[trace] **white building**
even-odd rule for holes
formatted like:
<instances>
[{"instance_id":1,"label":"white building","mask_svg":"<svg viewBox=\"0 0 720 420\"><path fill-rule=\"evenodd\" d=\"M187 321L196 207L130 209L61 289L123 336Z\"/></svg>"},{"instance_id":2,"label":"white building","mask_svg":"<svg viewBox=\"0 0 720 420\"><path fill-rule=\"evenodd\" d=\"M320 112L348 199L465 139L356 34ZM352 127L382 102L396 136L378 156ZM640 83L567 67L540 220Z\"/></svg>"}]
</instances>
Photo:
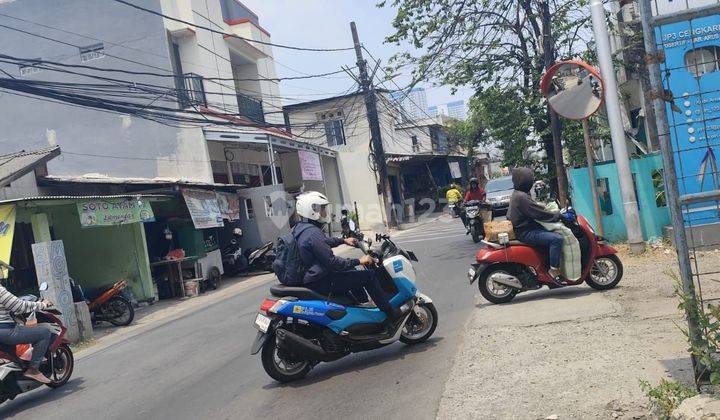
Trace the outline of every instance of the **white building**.
<instances>
[{"instance_id":1,"label":"white building","mask_svg":"<svg viewBox=\"0 0 720 420\"><path fill-rule=\"evenodd\" d=\"M369 149L371 138L363 94L355 93L347 95L285 106L286 121L295 125L301 124L311 126L302 135L314 144L330 148L337 152L338 169L343 187L341 204L351 209L358 205L361 229L382 230L388 222L381 197L379 183ZM453 150L443 129L447 119L442 117L408 122L385 90L377 94L378 112L381 125L381 135L388 165L389 185L385 186L397 222L408 218L423 197L435 200L436 189L445 186L453 181L449 162L458 162L457 167L463 172L459 178L466 178L464 155L461 151ZM415 198L415 203L406 201Z\"/></svg>"},{"instance_id":2,"label":"white building","mask_svg":"<svg viewBox=\"0 0 720 420\"><path fill-rule=\"evenodd\" d=\"M421 87L417 87L407 91L400 91L391 93L390 98L400 105L409 119L414 120L419 120L428 117L426 110L427 108L427 98L425 90Z\"/></svg>"}]
</instances>

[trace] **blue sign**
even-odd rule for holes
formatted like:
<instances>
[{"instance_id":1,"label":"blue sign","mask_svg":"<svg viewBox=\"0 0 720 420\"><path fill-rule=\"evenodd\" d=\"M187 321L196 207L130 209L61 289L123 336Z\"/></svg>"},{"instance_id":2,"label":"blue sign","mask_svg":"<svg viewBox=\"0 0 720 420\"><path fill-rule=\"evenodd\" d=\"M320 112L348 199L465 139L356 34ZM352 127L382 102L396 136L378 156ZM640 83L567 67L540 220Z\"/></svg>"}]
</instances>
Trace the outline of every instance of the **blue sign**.
<instances>
[{"instance_id":1,"label":"blue sign","mask_svg":"<svg viewBox=\"0 0 720 420\"><path fill-rule=\"evenodd\" d=\"M675 160L678 184L681 195L715 190L720 188L720 178L717 159L720 155L720 16L711 16L702 18L665 25L656 28L656 40L658 49L665 52L665 61L662 66L663 87L672 93L674 100L666 103L670 134ZM687 225L698 225L718 222L720 218L716 205L700 203L690 206L684 213L684 219Z\"/></svg>"}]
</instances>

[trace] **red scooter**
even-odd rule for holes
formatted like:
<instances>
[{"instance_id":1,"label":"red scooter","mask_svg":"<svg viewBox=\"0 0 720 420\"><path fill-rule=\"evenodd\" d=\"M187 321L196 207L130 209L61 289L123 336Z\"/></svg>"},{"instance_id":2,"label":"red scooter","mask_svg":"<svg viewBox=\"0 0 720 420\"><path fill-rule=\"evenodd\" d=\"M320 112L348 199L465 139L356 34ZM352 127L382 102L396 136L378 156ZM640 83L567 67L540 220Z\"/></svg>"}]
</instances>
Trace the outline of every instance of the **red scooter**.
<instances>
[{"instance_id":1,"label":"red scooter","mask_svg":"<svg viewBox=\"0 0 720 420\"><path fill-rule=\"evenodd\" d=\"M509 302L520 292L538 289L545 285L552 289L558 287L548 273L548 248L526 245L518 241L509 241L505 244L483 241L483 247L477 252L476 261L467 273L471 284L478 280L479 291L489 301L496 304ZM614 288L622 278L623 267L615 249L609 245L605 239L597 235L587 220L582 216L575 216L573 221L563 221L580 243L582 275L577 281L567 281L564 285L571 286L579 285L584 282L594 289L603 290Z\"/></svg>"},{"instance_id":2,"label":"red scooter","mask_svg":"<svg viewBox=\"0 0 720 420\"><path fill-rule=\"evenodd\" d=\"M34 313L36 324L33 328L47 328L52 334L52 343L40 366L40 371L51 381L47 386L51 388L58 388L67 383L73 373L74 363L73 353L69 345L69 341L65 337L66 329L60 317L60 311L53 306L42 311L38 311ZM22 344L15 346L0 344L0 403L13 399L18 395L40 387L42 383L23 376L23 371L27 369L33 350L30 344ZM25 316L17 317L17 322L30 324ZM25 300L36 301L37 297L28 295L20 298ZM47 290L47 283L41 283L40 291Z\"/></svg>"}]
</instances>

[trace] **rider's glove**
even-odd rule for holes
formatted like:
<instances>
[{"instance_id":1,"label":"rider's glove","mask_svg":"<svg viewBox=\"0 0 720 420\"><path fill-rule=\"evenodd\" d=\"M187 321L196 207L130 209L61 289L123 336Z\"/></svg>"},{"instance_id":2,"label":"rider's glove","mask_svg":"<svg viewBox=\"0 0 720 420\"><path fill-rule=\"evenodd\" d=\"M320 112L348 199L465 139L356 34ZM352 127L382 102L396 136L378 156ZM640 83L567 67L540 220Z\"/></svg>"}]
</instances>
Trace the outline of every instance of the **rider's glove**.
<instances>
[{"instance_id":1,"label":"rider's glove","mask_svg":"<svg viewBox=\"0 0 720 420\"><path fill-rule=\"evenodd\" d=\"M561 212L560 215L563 220L569 222L574 222L576 219L575 213L570 211L564 211L566 212Z\"/></svg>"}]
</instances>

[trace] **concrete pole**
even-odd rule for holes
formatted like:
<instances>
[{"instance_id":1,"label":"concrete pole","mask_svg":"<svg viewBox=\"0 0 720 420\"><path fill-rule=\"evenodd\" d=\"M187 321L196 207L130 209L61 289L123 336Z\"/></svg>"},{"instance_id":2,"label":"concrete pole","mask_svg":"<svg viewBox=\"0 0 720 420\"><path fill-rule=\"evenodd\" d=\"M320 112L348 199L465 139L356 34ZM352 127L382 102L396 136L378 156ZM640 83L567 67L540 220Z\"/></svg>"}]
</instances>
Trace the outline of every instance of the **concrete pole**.
<instances>
[{"instance_id":1,"label":"concrete pole","mask_svg":"<svg viewBox=\"0 0 720 420\"><path fill-rule=\"evenodd\" d=\"M634 188L623 124L621 114L615 74L609 41L609 36L605 18L605 11L602 0L591 0L590 4L598 58L600 69L604 84L605 92L605 102L611 134L614 155L618 173L627 234L631 252L636 253L642 253L645 249L640 223L638 206Z\"/></svg>"},{"instance_id":2,"label":"concrete pole","mask_svg":"<svg viewBox=\"0 0 720 420\"><path fill-rule=\"evenodd\" d=\"M602 217L597 190L593 151L590 136L588 118L582 120L583 131L585 148L588 167L588 171L593 204L596 223L596 227L598 235L602 236L604 233L602 221Z\"/></svg>"}]
</instances>

